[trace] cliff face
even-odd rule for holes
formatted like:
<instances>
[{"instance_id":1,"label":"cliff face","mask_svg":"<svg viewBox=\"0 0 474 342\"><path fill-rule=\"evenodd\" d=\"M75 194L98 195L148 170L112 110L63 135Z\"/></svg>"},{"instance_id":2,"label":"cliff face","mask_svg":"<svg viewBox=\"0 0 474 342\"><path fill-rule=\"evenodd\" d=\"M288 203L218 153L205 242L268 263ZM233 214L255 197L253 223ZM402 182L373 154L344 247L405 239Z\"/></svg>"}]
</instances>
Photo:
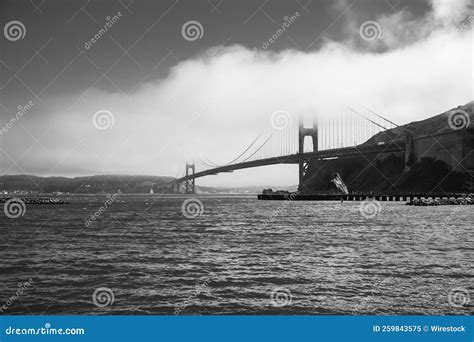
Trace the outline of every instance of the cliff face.
<instances>
[{"instance_id":1,"label":"cliff face","mask_svg":"<svg viewBox=\"0 0 474 342\"><path fill-rule=\"evenodd\" d=\"M368 160L363 157L346 158L342 159L314 161L310 164L306 179L307 185L311 192L331 192L336 191L336 187L330 181L335 173L338 172L350 191L382 191L390 188L391 186L403 172L404 166L404 156L392 154L383 159Z\"/></svg>"},{"instance_id":2,"label":"cliff face","mask_svg":"<svg viewBox=\"0 0 474 342\"><path fill-rule=\"evenodd\" d=\"M357 192L399 191L404 192L474 192L474 116L473 109L474 101L423 121L415 122L379 133L363 144L365 146L393 140L405 140L406 136L410 135L414 138L413 151L413 162L409 168L405 168L405 153L392 153L376 157L364 155L351 158L313 161L309 164L309 168L305 180L309 192L337 192L336 188L330 181L336 172L340 174L350 191ZM452 113L458 113L460 110L467 124L460 129L449 124L453 117Z\"/></svg>"},{"instance_id":3,"label":"cliff face","mask_svg":"<svg viewBox=\"0 0 474 342\"><path fill-rule=\"evenodd\" d=\"M466 172L457 172L450 170L447 164L442 161L431 158L423 158L406 171L404 165L404 155L391 154L381 158L367 160L362 157L336 160L320 161L311 163L307 178L308 189L312 192L337 192L336 188L330 181L335 173L339 173L351 192L381 192L385 191L398 192L474 192L474 177Z\"/></svg>"}]
</instances>

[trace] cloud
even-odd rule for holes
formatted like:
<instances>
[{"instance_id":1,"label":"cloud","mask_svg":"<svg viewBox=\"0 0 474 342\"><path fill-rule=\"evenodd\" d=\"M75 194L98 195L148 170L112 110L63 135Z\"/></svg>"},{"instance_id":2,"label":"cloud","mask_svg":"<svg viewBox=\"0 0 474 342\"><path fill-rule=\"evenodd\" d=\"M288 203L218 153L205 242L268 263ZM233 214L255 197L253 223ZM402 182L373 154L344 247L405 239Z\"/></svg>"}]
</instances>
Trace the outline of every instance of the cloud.
<instances>
[{"instance_id":1,"label":"cloud","mask_svg":"<svg viewBox=\"0 0 474 342\"><path fill-rule=\"evenodd\" d=\"M328 41L320 50L311 52L288 50L280 52L261 51L240 46L216 47L195 58L177 64L166 79L146 84L127 97L94 89L87 92L81 99L77 93L60 99L49 99L42 107L44 114L41 118L25 115L21 123L26 129L44 132L39 144L29 147L33 142L19 126L14 128L22 134L11 134L5 144L5 150L12 155L20 155L28 150L17 166L4 159L1 166L13 173L64 174L87 174L114 173L176 175L176 170L183 169L185 159L205 157L219 164L228 162L246 147L259 132L269 128L271 114L277 110L288 110L296 121L299 115L328 116L333 108L351 104L359 104L368 107L401 124L431 116L472 99L472 32L458 29L467 7L459 2L451 6L446 1L434 0L433 11L422 18L415 19L403 11L376 19L384 30L382 40L364 41L360 37L355 13L347 27L352 27L347 39L341 42ZM222 185L226 184L243 185L270 183L296 184L296 174L292 167L279 167L283 171L267 173L248 171L242 173L247 177L222 176L200 180L201 184ZM106 109L114 115L114 125L107 130L97 130L91 121L95 112Z\"/></svg>"},{"instance_id":2,"label":"cloud","mask_svg":"<svg viewBox=\"0 0 474 342\"><path fill-rule=\"evenodd\" d=\"M432 13L433 21L441 23L445 27L450 25L454 25L459 24L459 20L465 19L466 14L472 14L473 6L472 2L467 0L431 0L433 9Z\"/></svg>"},{"instance_id":3,"label":"cloud","mask_svg":"<svg viewBox=\"0 0 474 342\"><path fill-rule=\"evenodd\" d=\"M438 34L441 31L447 32L453 30L455 31L460 29L462 22L466 20L469 14L472 14L473 6L469 0L430 0L431 10L423 16L415 16L408 9L404 8L389 14L384 14L376 18L371 18L366 12L359 12L350 6L349 0L342 0L335 3L334 8L339 11L349 8L350 10L344 23L345 38L344 43L353 49L374 51L375 52L384 52L394 49L403 47L425 39L434 34ZM368 20L376 21L379 26L383 39L376 39L368 43L360 38L359 30L362 24Z\"/></svg>"}]
</instances>

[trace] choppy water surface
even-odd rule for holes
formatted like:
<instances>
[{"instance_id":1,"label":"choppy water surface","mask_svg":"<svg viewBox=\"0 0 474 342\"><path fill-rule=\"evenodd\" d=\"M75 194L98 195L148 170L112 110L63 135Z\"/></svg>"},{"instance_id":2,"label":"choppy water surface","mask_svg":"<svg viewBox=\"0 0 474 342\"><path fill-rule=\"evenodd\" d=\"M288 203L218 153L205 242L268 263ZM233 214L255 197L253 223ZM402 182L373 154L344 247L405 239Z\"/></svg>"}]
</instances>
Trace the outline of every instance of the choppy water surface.
<instances>
[{"instance_id":1,"label":"choppy water surface","mask_svg":"<svg viewBox=\"0 0 474 342\"><path fill-rule=\"evenodd\" d=\"M257 201L255 197L199 197L204 207L204 213L195 219L183 217L182 204L186 197L136 196L122 195L103 212L96 222L86 228L84 221L104 204L106 196L78 196L69 198L70 204L57 206L27 205L25 216L15 219L0 217L1 242L0 261L0 301L9 304L4 313L43 314L376 314L467 314L472 310L473 248L472 224L474 217L473 206L408 207L401 202L381 202L381 212L374 219L361 216L358 202L279 202ZM106 308L93 304L94 290L104 287L110 289L115 297L95 297L100 304L109 304ZM31 278L33 282L14 301L19 285ZM465 297L462 289L467 290L470 299Z\"/></svg>"}]
</instances>

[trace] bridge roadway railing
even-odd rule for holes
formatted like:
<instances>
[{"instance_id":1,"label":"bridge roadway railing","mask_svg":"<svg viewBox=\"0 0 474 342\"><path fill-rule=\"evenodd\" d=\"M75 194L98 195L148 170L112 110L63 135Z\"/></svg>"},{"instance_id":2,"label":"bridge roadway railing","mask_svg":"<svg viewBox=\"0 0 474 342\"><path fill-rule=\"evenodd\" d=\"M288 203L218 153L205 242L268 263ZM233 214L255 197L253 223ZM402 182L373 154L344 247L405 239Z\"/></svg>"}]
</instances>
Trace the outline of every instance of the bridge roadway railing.
<instances>
[{"instance_id":1,"label":"bridge roadway railing","mask_svg":"<svg viewBox=\"0 0 474 342\"><path fill-rule=\"evenodd\" d=\"M388 143L381 145L370 145L366 146L362 145L351 147L338 148L300 154L293 154L285 156L274 157L245 162L222 166L195 173L175 180L178 183L183 182L189 179L193 179L210 175L215 175L219 173L231 172L235 170L277 164L297 164L301 158L308 159L340 158L351 157L362 154L366 155L375 154L379 154L405 151L405 141L398 141L396 142Z\"/></svg>"}]
</instances>

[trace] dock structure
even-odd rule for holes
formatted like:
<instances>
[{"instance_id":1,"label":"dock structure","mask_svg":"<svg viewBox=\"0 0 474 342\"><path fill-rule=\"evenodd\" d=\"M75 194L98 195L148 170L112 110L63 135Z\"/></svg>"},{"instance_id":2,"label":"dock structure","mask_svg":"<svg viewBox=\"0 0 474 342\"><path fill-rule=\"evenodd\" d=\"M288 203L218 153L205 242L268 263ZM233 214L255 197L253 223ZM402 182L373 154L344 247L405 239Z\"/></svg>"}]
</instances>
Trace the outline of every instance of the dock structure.
<instances>
[{"instance_id":1,"label":"dock structure","mask_svg":"<svg viewBox=\"0 0 474 342\"><path fill-rule=\"evenodd\" d=\"M41 197L25 197L19 196L21 197L1 197L0 199L0 203L5 203L9 201L10 200L16 201L20 201L26 204L68 204L70 203L59 198Z\"/></svg>"},{"instance_id":2,"label":"dock structure","mask_svg":"<svg viewBox=\"0 0 474 342\"><path fill-rule=\"evenodd\" d=\"M347 194L316 194L282 193L267 193L258 195L258 200L271 200L308 201L362 201L366 200L389 201L400 201L411 202L414 200L445 200L456 199L471 198L470 194L462 193L448 193L450 194L442 193L401 193L379 194L369 193Z\"/></svg>"}]
</instances>

